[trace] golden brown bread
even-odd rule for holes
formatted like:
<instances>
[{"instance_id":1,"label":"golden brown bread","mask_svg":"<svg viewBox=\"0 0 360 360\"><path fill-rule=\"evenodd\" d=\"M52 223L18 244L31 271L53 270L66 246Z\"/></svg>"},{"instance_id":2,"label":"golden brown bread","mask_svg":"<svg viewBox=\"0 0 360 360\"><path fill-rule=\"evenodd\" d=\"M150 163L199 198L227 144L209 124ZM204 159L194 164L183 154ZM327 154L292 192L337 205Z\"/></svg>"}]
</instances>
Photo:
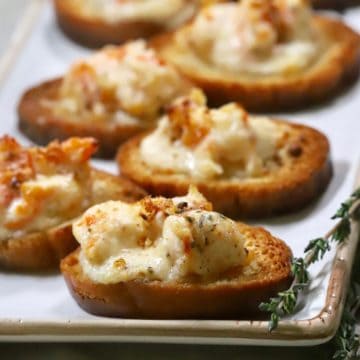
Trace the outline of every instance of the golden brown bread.
<instances>
[{"instance_id":1,"label":"golden brown bread","mask_svg":"<svg viewBox=\"0 0 360 360\"><path fill-rule=\"evenodd\" d=\"M34 271L50 269L57 269L61 259L79 246L72 234L72 222L69 221L56 227L39 232L25 234L13 239L5 240L0 241L0 268L26 271ZM93 178L91 205L99 203L111 199L117 199L129 202L137 200L145 196L145 192L140 188L127 180L95 169L92 174Z\"/></svg>"},{"instance_id":2,"label":"golden brown bread","mask_svg":"<svg viewBox=\"0 0 360 360\"><path fill-rule=\"evenodd\" d=\"M54 139L64 140L72 136L87 137L93 137L99 140L99 148L96 156L107 158L111 158L115 153L118 146L127 139L143 130L146 122L138 122L137 124L100 122L90 121L75 121L54 114L50 106L43 105L47 101L56 101L59 96L59 90L61 85L62 79L58 78L43 83L26 91L22 97L18 106L19 122L19 129L34 142L41 145L45 145Z\"/></svg>"},{"instance_id":3,"label":"golden brown bread","mask_svg":"<svg viewBox=\"0 0 360 360\"><path fill-rule=\"evenodd\" d=\"M212 283L184 283L136 280L114 284L107 284L95 283L84 274L78 258L80 249L75 251L62 260L61 269L69 289L77 303L85 310L93 314L116 317L139 318L240 318L250 318L259 313L258 307L261 302L266 300L288 287L291 281L291 252L284 242L274 237L268 232L261 228L255 228L239 223L240 230L248 237L244 245L248 251L249 263L240 270L240 274L233 274L229 277Z\"/></svg>"},{"instance_id":4,"label":"golden brown bread","mask_svg":"<svg viewBox=\"0 0 360 360\"><path fill-rule=\"evenodd\" d=\"M129 40L141 38L147 38L161 32L169 30L169 24L148 20L133 20L114 22L106 22L101 19L83 15L74 5L72 0L54 0L55 13L57 18L57 22L64 33L70 38L76 42L88 47L95 48L108 44L120 44ZM215 2L224 1L222 0L202 0L198 6L205 5Z\"/></svg>"},{"instance_id":5,"label":"golden brown bread","mask_svg":"<svg viewBox=\"0 0 360 360\"><path fill-rule=\"evenodd\" d=\"M341 10L349 6L355 6L360 4L359 0L312 0L312 3L315 8L324 9L333 8L331 9Z\"/></svg>"},{"instance_id":6,"label":"golden brown bread","mask_svg":"<svg viewBox=\"0 0 360 360\"><path fill-rule=\"evenodd\" d=\"M68 37L77 42L88 47L100 47L107 44L119 44L131 39L146 38L158 33L166 30L167 25L151 21L141 20L133 20L109 23L102 20L102 19L85 16L74 7L71 0L54 0L55 10L56 15L59 26Z\"/></svg>"},{"instance_id":7,"label":"golden brown bread","mask_svg":"<svg viewBox=\"0 0 360 360\"><path fill-rule=\"evenodd\" d=\"M280 76L257 77L232 73L227 73L204 62L198 56L194 55L184 41L178 46L179 41L175 41L175 36L185 37L187 30L186 26L176 32L159 36L153 39L151 43L166 60L176 66L179 71L195 84L204 90L211 103L217 105L232 101L240 102L246 108L251 111L272 111L282 109L291 109L304 107L327 99L355 80L359 72L360 56L360 36L339 20L314 15L314 24L325 37L325 41L329 47L327 51L323 51L316 62L306 70L294 75Z\"/></svg>"},{"instance_id":8,"label":"golden brown bread","mask_svg":"<svg viewBox=\"0 0 360 360\"><path fill-rule=\"evenodd\" d=\"M195 184L201 193L213 203L215 210L233 218L261 217L290 212L300 209L320 195L326 188L332 176L332 167L330 159L328 140L323 134L312 128L296 124L289 124L291 130L287 139L289 156L292 160L288 166L282 166L277 170L269 175L258 179L245 179L237 181L230 181L226 179L203 181L196 181L185 175L166 173L150 169L142 160L139 153L139 143L145 135L140 135L126 142L119 150L117 160L122 174L131 179L145 189L151 194L169 197L185 194L190 184Z\"/></svg>"}]
</instances>

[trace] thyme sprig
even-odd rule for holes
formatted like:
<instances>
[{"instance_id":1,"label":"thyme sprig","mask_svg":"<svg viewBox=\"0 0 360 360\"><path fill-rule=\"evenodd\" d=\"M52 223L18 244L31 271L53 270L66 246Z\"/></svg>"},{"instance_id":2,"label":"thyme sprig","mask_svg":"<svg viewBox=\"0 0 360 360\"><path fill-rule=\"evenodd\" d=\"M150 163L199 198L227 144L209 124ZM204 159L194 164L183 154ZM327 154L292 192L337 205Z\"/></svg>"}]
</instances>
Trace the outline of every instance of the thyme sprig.
<instances>
[{"instance_id":1,"label":"thyme sprig","mask_svg":"<svg viewBox=\"0 0 360 360\"><path fill-rule=\"evenodd\" d=\"M344 310L339 328L334 339L333 344L335 347L335 352L333 356L333 360L342 360L359 359L358 349L359 351L359 337L355 332L355 317L360 308L360 282L359 284L360 276L360 252L357 251L352 273L351 282L348 292Z\"/></svg>"},{"instance_id":2,"label":"thyme sprig","mask_svg":"<svg viewBox=\"0 0 360 360\"><path fill-rule=\"evenodd\" d=\"M310 285L310 278L308 269L312 264L322 259L326 253L331 249L331 243L335 243L340 244L346 241L351 232L352 219L359 220L359 212L360 188L357 188L345 202L343 202L331 219L338 219L337 224L326 234L322 237L311 240L304 250L304 257L293 259L291 268L293 276L293 281L289 289L278 293L277 297L271 298L269 302L260 304L260 310L270 313L269 331L276 329L279 321L282 316L290 314L295 311L300 293Z\"/></svg>"},{"instance_id":3,"label":"thyme sprig","mask_svg":"<svg viewBox=\"0 0 360 360\"><path fill-rule=\"evenodd\" d=\"M359 340L359 336L356 334L355 329L356 323L355 316L360 307L360 286L357 282L353 282L349 290L345 306L340 325L335 336L334 341L335 346L336 350L333 356L333 360L346 360L357 359L359 347L360 345Z\"/></svg>"}]
</instances>

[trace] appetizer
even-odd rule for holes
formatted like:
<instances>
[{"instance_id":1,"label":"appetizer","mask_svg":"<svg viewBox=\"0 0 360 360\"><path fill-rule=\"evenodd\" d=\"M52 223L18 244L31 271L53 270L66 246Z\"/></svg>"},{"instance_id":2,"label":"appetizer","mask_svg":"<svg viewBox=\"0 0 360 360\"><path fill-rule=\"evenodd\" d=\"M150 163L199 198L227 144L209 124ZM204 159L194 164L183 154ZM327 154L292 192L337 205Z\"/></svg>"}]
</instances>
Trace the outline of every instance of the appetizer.
<instances>
[{"instance_id":1,"label":"appetizer","mask_svg":"<svg viewBox=\"0 0 360 360\"><path fill-rule=\"evenodd\" d=\"M327 138L321 133L313 128L266 117L250 116L242 107L235 103L231 103L218 108L209 109L206 104L206 98L200 90L195 89L187 96L179 98L170 106L154 131L140 135L130 140L120 148L117 159L123 174L146 189L149 193L167 196L184 195L190 184L195 184L199 189L213 204L215 210L231 217L259 217L290 212L302 208L322 193L331 179L332 169L329 154L329 144Z\"/></svg>"},{"instance_id":2,"label":"appetizer","mask_svg":"<svg viewBox=\"0 0 360 360\"><path fill-rule=\"evenodd\" d=\"M18 109L20 130L36 143L43 145L54 139L65 139L72 136L90 136L96 138L99 142L98 157L113 157L119 144L133 135L141 131L155 126L155 120L161 113L165 105L179 95L187 92L188 85L172 66L168 66L152 49L147 47L144 41L139 40L120 47L109 46L97 52L88 58L75 63L64 77L48 81L26 91L19 103Z\"/></svg>"},{"instance_id":3,"label":"appetizer","mask_svg":"<svg viewBox=\"0 0 360 360\"><path fill-rule=\"evenodd\" d=\"M187 77L205 91L212 104L221 104L230 101L238 101L248 109L254 111L274 111L304 107L325 100L356 79L359 70L360 56L360 36L338 19L313 14L307 0L244 0L237 3L216 4L201 11L194 21L175 32L158 37L151 43L167 61L172 63Z\"/></svg>"},{"instance_id":4,"label":"appetizer","mask_svg":"<svg viewBox=\"0 0 360 360\"><path fill-rule=\"evenodd\" d=\"M43 148L36 147L24 148L12 138L4 135L0 140L0 210L1 214L0 225L0 267L9 269L30 270L37 270L57 267L61 258L76 248L77 244L71 232L71 222L90 206L111 199L120 199L124 201L131 201L138 200L146 193L131 182L91 168L88 160L96 150L97 145L95 140L90 138L72 138L62 143L55 141Z\"/></svg>"},{"instance_id":5,"label":"appetizer","mask_svg":"<svg viewBox=\"0 0 360 360\"><path fill-rule=\"evenodd\" d=\"M259 312L258 305L288 287L291 280L291 251L285 244L265 230L238 223L212 210L212 205L193 187L186 196L169 199L161 197L153 198L148 197L132 205L119 201L109 201L90 208L73 224L73 232L81 247L62 260L61 269L71 293L81 307L92 314L121 317L162 318L227 318L250 317Z\"/></svg>"},{"instance_id":6,"label":"appetizer","mask_svg":"<svg viewBox=\"0 0 360 360\"><path fill-rule=\"evenodd\" d=\"M65 34L75 41L89 47L99 47L110 43L114 44L118 44L131 39L148 37L157 33L170 30L177 27L193 17L203 0L85 0L55 0L54 3L58 24Z\"/></svg>"}]
</instances>

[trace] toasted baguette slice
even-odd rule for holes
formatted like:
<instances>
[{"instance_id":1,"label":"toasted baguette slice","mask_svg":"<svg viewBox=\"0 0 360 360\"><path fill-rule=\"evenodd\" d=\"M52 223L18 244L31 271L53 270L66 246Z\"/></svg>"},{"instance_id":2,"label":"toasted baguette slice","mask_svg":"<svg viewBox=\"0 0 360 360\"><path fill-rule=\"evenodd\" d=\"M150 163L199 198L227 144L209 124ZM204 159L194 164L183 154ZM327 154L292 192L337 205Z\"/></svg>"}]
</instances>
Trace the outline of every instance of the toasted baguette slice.
<instances>
[{"instance_id":1,"label":"toasted baguette slice","mask_svg":"<svg viewBox=\"0 0 360 360\"><path fill-rule=\"evenodd\" d=\"M245 243L245 247L249 253L250 262L242 268L240 273L213 283L184 283L136 280L109 285L94 282L85 275L79 262L79 248L61 261L61 269L69 289L77 303L85 310L93 314L116 317L139 318L160 318L164 319L177 318L250 318L259 313L259 304L287 288L291 281L291 252L284 242L274 237L268 232L261 228L255 228L239 223L241 230L248 238Z\"/></svg>"},{"instance_id":2,"label":"toasted baguette slice","mask_svg":"<svg viewBox=\"0 0 360 360\"><path fill-rule=\"evenodd\" d=\"M109 158L113 157L119 145L132 136L144 130L145 122L140 121L136 124L124 123L111 123L101 122L100 124L91 120L78 122L57 116L49 106L44 106L44 102L57 100L62 79L58 78L43 83L26 91L22 97L18 105L19 125L20 130L33 141L40 145L45 145L54 139L65 140L72 136L87 137L93 137L99 140L99 149L95 155L102 158Z\"/></svg>"},{"instance_id":3,"label":"toasted baguette slice","mask_svg":"<svg viewBox=\"0 0 360 360\"><path fill-rule=\"evenodd\" d=\"M288 74L284 76L254 76L247 74L225 72L200 59L187 44L186 38L188 29L191 24L173 33L162 35L152 40L152 46L157 49L161 56L177 67L180 72L195 84L204 90L211 104L217 105L232 101L240 102L246 108L251 111L275 111L302 108L325 100L334 95L356 79L359 73L360 57L360 36L339 20L318 16L314 16L314 24L323 36L323 41L326 47L316 62L305 71L295 74Z\"/></svg>"},{"instance_id":4,"label":"toasted baguette slice","mask_svg":"<svg viewBox=\"0 0 360 360\"><path fill-rule=\"evenodd\" d=\"M147 166L143 161L139 152L139 144L146 134L140 135L126 142L119 150L117 157L117 161L123 175L131 179L145 189L151 194L169 197L185 194L190 184L195 184L201 193L212 202L215 210L233 218L255 218L287 213L301 209L321 194L326 188L332 176L332 167L329 155L329 144L327 139L323 134L312 128L296 124L288 124L291 128L288 139L288 154L292 159L290 166L282 166L274 172L259 178L249 178L236 181L230 181L226 179L203 181L195 181L189 176L178 174L162 173ZM281 120L273 120L281 123Z\"/></svg>"},{"instance_id":5,"label":"toasted baguette slice","mask_svg":"<svg viewBox=\"0 0 360 360\"><path fill-rule=\"evenodd\" d=\"M67 36L76 42L88 47L100 47L107 44L119 44L131 39L146 38L158 33L168 30L168 24L171 19L164 23L148 20L132 20L113 22L107 22L102 19L89 16L80 11L78 6L71 0L55 0L54 3L57 20L60 27ZM195 5L188 4L191 16L195 9ZM193 9L190 8L192 5Z\"/></svg>"},{"instance_id":6,"label":"toasted baguette slice","mask_svg":"<svg viewBox=\"0 0 360 360\"><path fill-rule=\"evenodd\" d=\"M331 8L332 9L341 10L347 7L351 6L355 6L360 4L359 0L312 0L312 3L315 8L320 9L327 9Z\"/></svg>"},{"instance_id":7,"label":"toasted baguette slice","mask_svg":"<svg viewBox=\"0 0 360 360\"><path fill-rule=\"evenodd\" d=\"M60 225L40 232L36 232L22 235L18 237L0 242L0 268L25 271L36 271L49 269L57 269L61 259L79 246L72 234L72 221L68 221ZM116 199L131 202L142 198L146 193L136 185L125 179L98 170L94 170L92 174L93 178L92 193L92 205L112 199Z\"/></svg>"}]
</instances>

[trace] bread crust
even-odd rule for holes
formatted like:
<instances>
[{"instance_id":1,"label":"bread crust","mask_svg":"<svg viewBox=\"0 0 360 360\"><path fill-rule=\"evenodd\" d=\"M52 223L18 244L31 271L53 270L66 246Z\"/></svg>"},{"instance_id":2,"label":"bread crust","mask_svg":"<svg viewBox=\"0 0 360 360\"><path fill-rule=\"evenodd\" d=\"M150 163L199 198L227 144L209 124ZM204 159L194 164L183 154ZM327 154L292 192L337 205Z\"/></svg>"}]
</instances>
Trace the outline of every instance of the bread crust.
<instances>
[{"instance_id":1,"label":"bread crust","mask_svg":"<svg viewBox=\"0 0 360 360\"><path fill-rule=\"evenodd\" d=\"M334 9L339 10L345 9L346 7L355 6L360 4L360 0L312 0L313 7L319 9L326 9L330 8Z\"/></svg>"},{"instance_id":2,"label":"bread crust","mask_svg":"<svg viewBox=\"0 0 360 360\"><path fill-rule=\"evenodd\" d=\"M270 233L261 228L255 228L239 223L240 229L252 238L244 244L253 259L258 259L259 267L255 272L246 272L244 267L240 275L214 283L183 283L136 280L114 284L106 284L96 283L86 276L79 262L79 248L61 261L61 270L72 295L81 308L93 314L106 316L134 318L157 318L161 319L182 318L251 318L259 314L258 306L262 301L266 301L280 291L288 288L292 278L290 264L292 255L290 250L283 241L273 237Z\"/></svg>"},{"instance_id":3,"label":"bread crust","mask_svg":"<svg viewBox=\"0 0 360 360\"><path fill-rule=\"evenodd\" d=\"M54 0L55 11L58 23L63 32L74 41L87 47L96 48L109 44L120 44L128 40L140 38L147 38L155 34L166 30L166 26L159 23L148 21L124 21L112 23L108 23L99 19L87 17L73 9L71 5L71 1L65 0Z\"/></svg>"},{"instance_id":4,"label":"bread crust","mask_svg":"<svg viewBox=\"0 0 360 360\"><path fill-rule=\"evenodd\" d=\"M219 180L195 181L186 175L168 174L149 168L142 160L139 153L139 145L145 134L140 135L126 142L119 150L117 157L117 161L123 175L131 179L145 189L151 194L172 197L186 194L190 184L195 184L208 200L212 202L215 210L233 218L257 218L292 212L301 209L321 194L326 188L332 176L332 167L330 159L330 149L328 140L323 134L312 128L296 124L287 124L292 129L289 133L288 143L293 145L288 150L301 148L300 153L295 152L292 156L292 163L288 166L282 166L270 176L265 177L263 181L243 180L239 181ZM285 122L280 120L273 120L280 123Z\"/></svg>"},{"instance_id":5,"label":"bread crust","mask_svg":"<svg viewBox=\"0 0 360 360\"><path fill-rule=\"evenodd\" d=\"M82 121L70 120L65 117L56 115L49 106L44 106L43 101L56 101L59 96L59 91L62 82L62 78L58 78L53 80L47 81L26 91L23 95L18 105L19 129L34 142L40 145L46 145L51 141L55 139L64 140L72 136L87 137L95 137L99 142L99 149L95 156L103 158L113 158L119 145L134 135L146 129L141 121L137 124L127 124L100 122L90 121Z\"/></svg>"},{"instance_id":6,"label":"bread crust","mask_svg":"<svg viewBox=\"0 0 360 360\"><path fill-rule=\"evenodd\" d=\"M58 268L60 260L65 256L78 247L78 243L72 234L72 221L68 221L56 227L37 232L22 235L18 237L6 240L0 240L0 268L7 269L22 271L35 271L54 270ZM94 204L113 199L121 200L129 202L141 199L146 193L139 187L127 180L98 170L93 170L93 175L94 179L93 186L92 203Z\"/></svg>"},{"instance_id":7,"label":"bread crust","mask_svg":"<svg viewBox=\"0 0 360 360\"><path fill-rule=\"evenodd\" d=\"M227 74L212 67L212 75L209 76L209 72L204 70L205 63L199 60L192 66L187 67L178 60L180 52L185 53L187 48L177 49L174 39L176 32L156 37L151 41L151 45L169 62L176 66L179 71L192 82L204 90L211 104L217 105L233 101L239 102L247 109L251 111L274 111L296 109L306 107L327 100L356 80L359 74L360 56L360 36L347 26L338 20L314 15L314 25L320 29L321 33L325 35L328 43L332 44L331 51L326 52L326 56L321 56L319 60L308 69L296 75L264 77L239 77L235 74ZM186 31L186 27L179 31Z\"/></svg>"}]
</instances>

